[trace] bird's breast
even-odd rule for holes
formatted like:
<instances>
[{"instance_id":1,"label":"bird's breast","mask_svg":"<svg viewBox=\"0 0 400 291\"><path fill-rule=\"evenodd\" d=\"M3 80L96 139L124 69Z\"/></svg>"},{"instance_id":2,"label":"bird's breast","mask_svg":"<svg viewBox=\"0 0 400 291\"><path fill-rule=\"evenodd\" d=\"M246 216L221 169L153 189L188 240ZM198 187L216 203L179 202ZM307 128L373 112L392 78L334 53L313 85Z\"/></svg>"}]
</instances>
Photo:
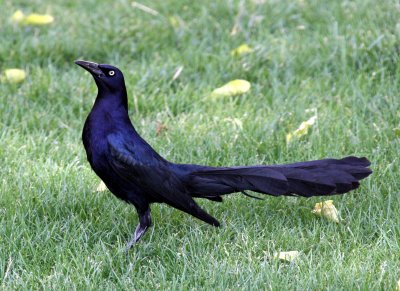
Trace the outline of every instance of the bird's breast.
<instances>
[{"instance_id":1,"label":"bird's breast","mask_svg":"<svg viewBox=\"0 0 400 291\"><path fill-rule=\"evenodd\" d=\"M107 161L106 160L108 148L106 137L107 132L101 127L93 125L89 117L85 123L82 134L82 139L88 160L93 170L97 173L103 171L106 166Z\"/></svg>"}]
</instances>

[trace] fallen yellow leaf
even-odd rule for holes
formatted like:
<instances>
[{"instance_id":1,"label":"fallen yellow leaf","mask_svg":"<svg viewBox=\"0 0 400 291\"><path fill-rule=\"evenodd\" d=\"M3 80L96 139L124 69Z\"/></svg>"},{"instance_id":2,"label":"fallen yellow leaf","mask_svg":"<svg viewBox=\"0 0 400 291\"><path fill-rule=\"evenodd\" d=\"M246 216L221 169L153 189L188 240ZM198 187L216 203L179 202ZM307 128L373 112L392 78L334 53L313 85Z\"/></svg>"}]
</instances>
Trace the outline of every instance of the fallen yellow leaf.
<instances>
[{"instance_id":1,"label":"fallen yellow leaf","mask_svg":"<svg viewBox=\"0 0 400 291\"><path fill-rule=\"evenodd\" d=\"M294 131L294 132L286 134L286 142L289 143L291 142L293 138L298 138L302 136L307 134L310 127L312 127L314 124L317 118L317 114L306 121L302 122L299 127L299 128Z\"/></svg>"},{"instance_id":2,"label":"fallen yellow leaf","mask_svg":"<svg viewBox=\"0 0 400 291\"><path fill-rule=\"evenodd\" d=\"M400 280L397 281L397 286L396 290L399 291L400 291Z\"/></svg>"},{"instance_id":3,"label":"fallen yellow leaf","mask_svg":"<svg viewBox=\"0 0 400 291\"><path fill-rule=\"evenodd\" d=\"M238 47L232 50L231 53L232 56L238 56L250 53L254 50L246 44L243 44Z\"/></svg>"},{"instance_id":4,"label":"fallen yellow leaf","mask_svg":"<svg viewBox=\"0 0 400 291\"><path fill-rule=\"evenodd\" d=\"M97 192L102 192L107 190L107 188L103 181L101 181L96 189Z\"/></svg>"},{"instance_id":5,"label":"fallen yellow leaf","mask_svg":"<svg viewBox=\"0 0 400 291\"><path fill-rule=\"evenodd\" d=\"M248 81L244 80L237 79L229 82L221 87L218 88L214 90L211 94L212 96L219 97L232 96L242 94L250 90L251 85Z\"/></svg>"},{"instance_id":6,"label":"fallen yellow leaf","mask_svg":"<svg viewBox=\"0 0 400 291\"><path fill-rule=\"evenodd\" d=\"M54 17L51 15L47 14L43 14L33 13L26 16L21 10L17 10L12 16L11 19L16 23L27 25L46 25L51 23L54 21Z\"/></svg>"},{"instance_id":7,"label":"fallen yellow leaf","mask_svg":"<svg viewBox=\"0 0 400 291\"><path fill-rule=\"evenodd\" d=\"M337 210L333 203L333 200L327 200L327 201L316 203L312 212L313 213L319 216L324 217L335 222L339 223L338 211Z\"/></svg>"},{"instance_id":8,"label":"fallen yellow leaf","mask_svg":"<svg viewBox=\"0 0 400 291\"><path fill-rule=\"evenodd\" d=\"M289 251L285 252L278 252L274 254L273 258L278 259L283 261L292 262L298 257L300 253L297 251Z\"/></svg>"},{"instance_id":9,"label":"fallen yellow leaf","mask_svg":"<svg viewBox=\"0 0 400 291\"><path fill-rule=\"evenodd\" d=\"M46 14L38 14L35 13L28 15L23 21L24 24L33 25L44 25L52 23L54 21L54 17L52 15Z\"/></svg>"},{"instance_id":10,"label":"fallen yellow leaf","mask_svg":"<svg viewBox=\"0 0 400 291\"><path fill-rule=\"evenodd\" d=\"M25 16L23 12L21 10L17 10L12 16L11 18L12 20L13 21L17 23L19 23L23 20Z\"/></svg>"},{"instance_id":11,"label":"fallen yellow leaf","mask_svg":"<svg viewBox=\"0 0 400 291\"><path fill-rule=\"evenodd\" d=\"M26 75L25 71L21 69L17 69L13 68L14 69L6 69L4 72L4 76L1 78L7 82L12 83L19 83L23 81L26 77Z\"/></svg>"}]
</instances>

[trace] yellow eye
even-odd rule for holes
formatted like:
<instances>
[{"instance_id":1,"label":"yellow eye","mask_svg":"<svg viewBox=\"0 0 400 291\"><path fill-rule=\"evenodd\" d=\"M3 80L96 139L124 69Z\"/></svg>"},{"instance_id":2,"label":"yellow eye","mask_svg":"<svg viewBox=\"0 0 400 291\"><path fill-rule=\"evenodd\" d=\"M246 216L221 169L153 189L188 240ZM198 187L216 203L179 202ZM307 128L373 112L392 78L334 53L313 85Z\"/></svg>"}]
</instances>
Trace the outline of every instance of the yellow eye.
<instances>
[{"instance_id":1,"label":"yellow eye","mask_svg":"<svg viewBox=\"0 0 400 291\"><path fill-rule=\"evenodd\" d=\"M111 76L115 75L115 71L111 70L111 72L110 70L108 74Z\"/></svg>"}]
</instances>

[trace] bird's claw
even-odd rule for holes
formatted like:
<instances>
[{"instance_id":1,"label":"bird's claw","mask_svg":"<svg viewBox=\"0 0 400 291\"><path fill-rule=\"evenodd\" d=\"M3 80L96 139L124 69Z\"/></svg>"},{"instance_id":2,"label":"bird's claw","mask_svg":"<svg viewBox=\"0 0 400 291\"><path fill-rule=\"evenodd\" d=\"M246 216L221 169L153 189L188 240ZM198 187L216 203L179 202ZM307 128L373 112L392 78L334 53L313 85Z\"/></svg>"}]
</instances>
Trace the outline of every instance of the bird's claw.
<instances>
[{"instance_id":1,"label":"bird's claw","mask_svg":"<svg viewBox=\"0 0 400 291\"><path fill-rule=\"evenodd\" d=\"M132 248L140 239L144 234L148 228L148 226L140 224L136 227L136 228L135 232L133 236L129 242L128 243L126 247L125 252L128 252L130 248Z\"/></svg>"}]
</instances>

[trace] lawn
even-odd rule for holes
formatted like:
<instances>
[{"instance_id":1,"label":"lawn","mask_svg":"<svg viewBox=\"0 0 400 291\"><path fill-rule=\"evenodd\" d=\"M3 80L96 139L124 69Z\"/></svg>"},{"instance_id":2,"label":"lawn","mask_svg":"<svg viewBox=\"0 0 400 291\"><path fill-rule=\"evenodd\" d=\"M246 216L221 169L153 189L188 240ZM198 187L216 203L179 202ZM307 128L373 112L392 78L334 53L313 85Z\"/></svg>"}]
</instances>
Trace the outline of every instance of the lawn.
<instances>
[{"instance_id":1,"label":"lawn","mask_svg":"<svg viewBox=\"0 0 400 291\"><path fill-rule=\"evenodd\" d=\"M132 5L132 1L38 1L6 1L0 1L0 73L9 68L25 69L27 76L23 83L11 84L3 79L0 85L0 289L34 289L112 289L123 290L186 289L351 290L394 290L400 275L400 208L399 173L400 125L399 96L400 6L397 1L356 0L352 1L284 0L222 1L148 0ZM225 197L224 203L197 201L223 224L218 229L164 205L152 205L153 228L125 255L124 248L138 221L134 208L120 201L107 191L96 192L99 180L89 167L81 141L82 126L96 95L96 87L91 77L72 62L78 58L117 65L125 73L130 105L130 116L139 133L162 155L171 161L215 165L246 165L283 163L349 155L366 156L372 161L373 175L363 181L359 189L343 196L303 198L269 196L261 202L238 194ZM214 98L209 93L233 79L245 79L251 83L251 91L238 96ZM14 24L10 17L19 9L26 13L49 13L55 18L52 24L40 26ZM332 198L342 217L339 224L311 214L314 203ZM287 144L286 135L315 114L319 117L307 134ZM271 259L275 252L297 250L301 254L292 264ZM246 55L232 56L231 50L245 43L254 50ZM182 67L180 75L173 81L174 73Z\"/></svg>"}]
</instances>

